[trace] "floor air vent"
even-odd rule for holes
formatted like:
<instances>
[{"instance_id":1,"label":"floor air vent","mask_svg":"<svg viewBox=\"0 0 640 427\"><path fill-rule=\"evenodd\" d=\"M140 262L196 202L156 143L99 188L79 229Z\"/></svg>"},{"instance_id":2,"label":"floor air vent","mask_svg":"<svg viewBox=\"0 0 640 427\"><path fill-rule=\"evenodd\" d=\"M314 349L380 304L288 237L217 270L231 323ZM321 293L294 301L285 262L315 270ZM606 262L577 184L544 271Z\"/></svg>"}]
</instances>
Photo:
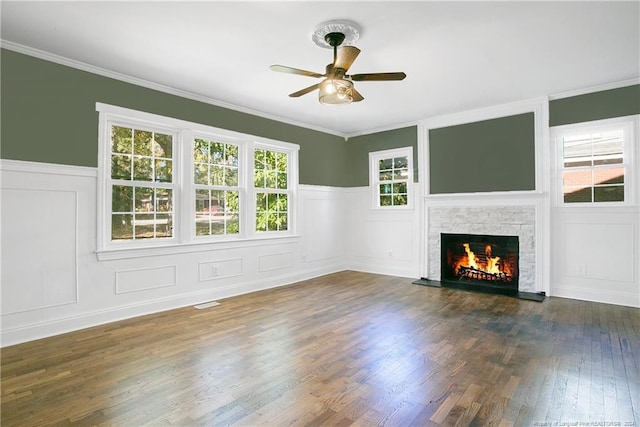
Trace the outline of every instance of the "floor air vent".
<instances>
[{"instance_id":1,"label":"floor air vent","mask_svg":"<svg viewBox=\"0 0 640 427\"><path fill-rule=\"evenodd\" d=\"M208 302L193 306L197 309L202 309L209 308L215 306L220 305L220 303L216 301L210 301L212 302Z\"/></svg>"}]
</instances>

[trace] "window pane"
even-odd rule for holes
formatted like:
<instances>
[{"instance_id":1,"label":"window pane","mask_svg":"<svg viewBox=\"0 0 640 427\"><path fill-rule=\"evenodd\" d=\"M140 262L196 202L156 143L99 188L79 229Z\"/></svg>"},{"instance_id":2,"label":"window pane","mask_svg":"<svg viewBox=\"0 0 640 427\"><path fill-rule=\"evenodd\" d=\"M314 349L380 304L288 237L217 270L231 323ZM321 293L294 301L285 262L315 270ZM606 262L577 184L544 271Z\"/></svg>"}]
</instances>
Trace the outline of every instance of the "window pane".
<instances>
[{"instance_id":1,"label":"window pane","mask_svg":"<svg viewBox=\"0 0 640 427\"><path fill-rule=\"evenodd\" d=\"M285 153L278 152L276 155L277 170L280 172L287 172L287 154Z\"/></svg>"},{"instance_id":2,"label":"window pane","mask_svg":"<svg viewBox=\"0 0 640 427\"><path fill-rule=\"evenodd\" d=\"M267 197L266 193L257 193L256 198L256 208L258 213L265 212L266 212L267 208Z\"/></svg>"},{"instance_id":3,"label":"window pane","mask_svg":"<svg viewBox=\"0 0 640 427\"><path fill-rule=\"evenodd\" d=\"M227 164L227 165L238 166L238 146L230 144L226 146Z\"/></svg>"},{"instance_id":4,"label":"window pane","mask_svg":"<svg viewBox=\"0 0 640 427\"><path fill-rule=\"evenodd\" d=\"M220 186L224 185L223 175L224 173L224 168L225 167L212 165L210 168L210 185Z\"/></svg>"},{"instance_id":5,"label":"window pane","mask_svg":"<svg viewBox=\"0 0 640 427\"><path fill-rule=\"evenodd\" d=\"M134 217L134 221L135 239L146 239L154 237L154 228L155 223L153 214L136 214Z\"/></svg>"},{"instance_id":6,"label":"window pane","mask_svg":"<svg viewBox=\"0 0 640 427\"><path fill-rule=\"evenodd\" d=\"M224 144L216 142L212 142L210 147L211 159L211 164L225 164L224 148Z\"/></svg>"},{"instance_id":7,"label":"window pane","mask_svg":"<svg viewBox=\"0 0 640 427\"><path fill-rule=\"evenodd\" d=\"M132 129L115 126L112 127L111 144L111 150L113 153L117 153L132 154Z\"/></svg>"},{"instance_id":8,"label":"window pane","mask_svg":"<svg viewBox=\"0 0 640 427\"><path fill-rule=\"evenodd\" d=\"M254 175L254 187L259 188L265 188L265 174L264 170L255 170Z\"/></svg>"},{"instance_id":9,"label":"window pane","mask_svg":"<svg viewBox=\"0 0 640 427\"><path fill-rule=\"evenodd\" d=\"M617 185L615 186L596 186L594 189L594 202L624 202L624 185Z\"/></svg>"},{"instance_id":10,"label":"window pane","mask_svg":"<svg viewBox=\"0 0 640 427\"><path fill-rule=\"evenodd\" d=\"M277 178L277 173L274 171L270 171L270 170L266 172L266 177L265 188L273 189L277 188L276 184Z\"/></svg>"},{"instance_id":11,"label":"window pane","mask_svg":"<svg viewBox=\"0 0 640 427\"><path fill-rule=\"evenodd\" d=\"M260 149L256 149L254 152L255 159L254 164L254 169L257 170L264 170L265 168L265 151Z\"/></svg>"},{"instance_id":12,"label":"window pane","mask_svg":"<svg viewBox=\"0 0 640 427\"><path fill-rule=\"evenodd\" d=\"M396 206L400 206L407 205L407 196L403 194L397 194L393 196L393 205Z\"/></svg>"},{"instance_id":13,"label":"window pane","mask_svg":"<svg viewBox=\"0 0 640 427\"><path fill-rule=\"evenodd\" d=\"M277 211L278 195L278 194L269 193L267 196L267 209L272 212Z\"/></svg>"},{"instance_id":14,"label":"window pane","mask_svg":"<svg viewBox=\"0 0 640 427\"><path fill-rule=\"evenodd\" d=\"M127 155L113 155L111 159L111 175L112 179L118 179L131 180L131 165L132 157Z\"/></svg>"},{"instance_id":15,"label":"window pane","mask_svg":"<svg viewBox=\"0 0 640 427\"><path fill-rule=\"evenodd\" d=\"M172 182L172 160L156 159L155 162L155 182Z\"/></svg>"},{"instance_id":16,"label":"window pane","mask_svg":"<svg viewBox=\"0 0 640 427\"><path fill-rule=\"evenodd\" d=\"M238 172L237 168L231 167L226 167L225 170L225 185L228 186L238 186Z\"/></svg>"},{"instance_id":17,"label":"window pane","mask_svg":"<svg viewBox=\"0 0 640 427\"><path fill-rule=\"evenodd\" d=\"M565 167L571 167L591 165L592 150L591 137L590 135L582 135L580 136L570 137L563 139L563 155L565 163L564 162Z\"/></svg>"},{"instance_id":18,"label":"window pane","mask_svg":"<svg viewBox=\"0 0 640 427\"><path fill-rule=\"evenodd\" d=\"M287 212L288 210L288 196L285 194L280 194L278 200L278 210L282 212Z\"/></svg>"},{"instance_id":19,"label":"window pane","mask_svg":"<svg viewBox=\"0 0 640 427\"><path fill-rule=\"evenodd\" d=\"M393 159L381 159L379 162L379 169L380 171L393 169L392 168L393 166Z\"/></svg>"},{"instance_id":20,"label":"window pane","mask_svg":"<svg viewBox=\"0 0 640 427\"><path fill-rule=\"evenodd\" d=\"M380 206L392 206L392 196L390 195L381 195L380 198Z\"/></svg>"},{"instance_id":21,"label":"window pane","mask_svg":"<svg viewBox=\"0 0 640 427\"><path fill-rule=\"evenodd\" d=\"M209 154L209 142L201 139L194 139L194 162L207 163L210 161Z\"/></svg>"},{"instance_id":22,"label":"window pane","mask_svg":"<svg viewBox=\"0 0 640 427\"><path fill-rule=\"evenodd\" d=\"M379 173L379 180L382 181L388 181L393 180L393 172L391 171L383 171Z\"/></svg>"},{"instance_id":23,"label":"window pane","mask_svg":"<svg viewBox=\"0 0 640 427\"><path fill-rule=\"evenodd\" d=\"M235 191L227 191L225 195L226 199L226 211L229 212L235 213L239 212L239 192Z\"/></svg>"},{"instance_id":24,"label":"window pane","mask_svg":"<svg viewBox=\"0 0 640 427\"><path fill-rule=\"evenodd\" d=\"M133 187L125 186L112 186L112 212L133 212Z\"/></svg>"},{"instance_id":25,"label":"window pane","mask_svg":"<svg viewBox=\"0 0 640 427\"><path fill-rule=\"evenodd\" d=\"M154 153L155 157L166 158L172 158L172 135L158 134L157 132L154 136L154 145L153 143Z\"/></svg>"},{"instance_id":26,"label":"window pane","mask_svg":"<svg viewBox=\"0 0 640 427\"><path fill-rule=\"evenodd\" d=\"M150 156L152 155L152 133L148 131L144 131L135 129L134 132L134 142L133 146L135 155Z\"/></svg>"},{"instance_id":27,"label":"window pane","mask_svg":"<svg viewBox=\"0 0 640 427\"><path fill-rule=\"evenodd\" d=\"M266 169L271 170L276 170L276 152L265 150L265 161Z\"/></svg>"},{"instance_id":28,"label":"window pane","mask_svg":"<svg viewBox=\"0 0 640 427\"><path fill-rule=\"evenodd\" d=\"M229 234L238 234L239 232L239 221L237 213L236 215L231 216L226 225L226 233Z\"/></svg>"},{"instance_id":29,"label":"window pane","mask_svg":"<svg viewBox=\"0 0 640 427\"><path fill-rule=\"evenodd\" d=\"M133 214L112 214L112 226L111 230L112 240L128 240L133 239Z\"/></svg>"},{"instance_id":30,"label":"window pane","mask_svg":"<svg viewBox=\"0 0 640 427\"><path fill-rule=\"evenodd\" d=\"M580 187L565 187L563 191L564 193L564 203L575 203L592 202L592 187L586 187L588 188Z\"/></svg>"},{"instance_id":31,"label":"window pane","mask_svg":"<svg viewBox=\"0 0 640 427\"><path fill-rule=\"evenodd\" d=\"M153 194L153 188L147 188L135 187L135 212L153 212L153 206L154 206L152 198Z\"/></svg>"},{"instance_id":32,"label":"window pane","mask_svg":"<svg viewBox=\"0 0 640 427\"><path fill-rule=\"evenodd\" d=\"M379 186L380 190L380 194L390 194L392 191L392 184L382 184Z\"/></svg>"},{"instance_id":33,"label":"window pane","mask_svg":"<svg viewBox=\"0 0 640 427\"><path fill-rule=\"evenodd\" d=\"M159 189L154 190L156 191L156 212L172 212L172 189Z\"/></svg>"},{"instance_id":34,"label":"window pane","mask_svg":"<svg viewBox=\"0 0 640 427\"><path fill-rule=\"evenodd\" d=\"M288 217L286 213L279 213L277 222L279 231L283 231L288 230Z\"/></svg>"},{"instance_id":35,"label":"window pane","mask_svg":"<svg viewBox=\"0 0 640 427\"><path fill-rule=\"evenodd\" d=\"M398 157L393 159L393 165L394 169L401 169L405 168L405 170L408 166L408 159L405 155L405 157Z\"/></svg>"},{"instance_id":36,"label":"window pane","mask_svg":"<svg viewBox=\"0 0 640 427\"><path fill-rule=\"evenodd\" d=\"M400 170L395 170L394 173L394 179L398 180L401 179L405 180L408 179L409 175L409 173L408 169L402 169Z\"/></svg>"},{"instance_id":37,"label":"window pane","mask_svg":"<svg viewBox=\"0 0 640 427\"><path fill-rule=\"evenodd\" d=\"M277 174L277 188L280 189L287 189L287 173L284 173L280 172L278 173Z\"/></svg>"},{"instance_id":38,"label":"window pane","mask_svg":"<svg viewBox=\"0 0 640 427\"><path fill-rule=\"evenodd\" d=\"M393 186L393 193L397 193L406 194L407 192L407 184L405 183L394 183Z\"/></svg>"},{"instance_id":39,"label":"window pane","mask_svg":"<svg viewBox=\"0 0 640 427\"><path fill-rule=\"evenodd\" d=\"M196 219L195 217L196 225L196 236L206 235L210 235L210 196L208 190L196 190Z\"/></svg>"},{"instance_id":40,"label":"window pane","mask_svg":"<svg viewBox=\"0 0 640 427\"><path fill-rule=\"evenodd\" d=\"M267 231L277 231L278 227L278 217L277 213L273 212L269 212L267 215Z\"/></svg>"},{"instance_id":41,"label":"window pane","mask_svg":"<svg viewBox=\"0 0 640 427\"><path fill-rule=\"evenodd\" d=\"M209 173L207 164L197 163L194 166L194 184L201 184L206 185L209 183L208 179Z\"/></svg>"},{"instance_id":42,"label":"window pane","mask_svg":"<svg viewBox=\"0 0 640 427\"><path fill-rule=\"evenodd\" d=\"M594 178L594 184L598 185L609 184L619 184L624 183L624 168L620 167L621 168L594 168L593 172Z\"/></svg>"},{"instance_id":43,"label":"window pane","mask_svg":"<svg viewBox=\"0 0 640 427\"><path fill-rule=\"evenodd\" d=\"M592 172L591 168L586 170L568 171L563 171L563 186L568 187L585 187L593 185L592 178Z\"/></svg>"},{"instance_id":44,"label":"window pane","mask_svg":"<svg viewBox=\"0 0 640 427\"><path fill-rule=\"evenodd\" d=\"M133 179L141 181L152 181L152 159L134 156L133 159Z\"/></svg>"},{"instance_id":45,"label":"window pane","mask_svg":"<svg viewBox=\"0 0 640 427\"><path fill-rule=\"evenodd\" d=\"M156 227L155 231L156 233L156 237L172 237L173 233L172 224L172 216L169 214L157 214L155 223Z\"/></svg>"},{"instance_id":46,"label":"window pane","mask_svg":"<svg viewBox=\"0 0 640 427\"><path fill-rule=\"evenodd\" d=\"M598 135L594 135L593 146L594 165L618 164L622 163L623 157L623 135L621 131L617 131L615 132L609 132Z\"/></svg>"}]
</instances>

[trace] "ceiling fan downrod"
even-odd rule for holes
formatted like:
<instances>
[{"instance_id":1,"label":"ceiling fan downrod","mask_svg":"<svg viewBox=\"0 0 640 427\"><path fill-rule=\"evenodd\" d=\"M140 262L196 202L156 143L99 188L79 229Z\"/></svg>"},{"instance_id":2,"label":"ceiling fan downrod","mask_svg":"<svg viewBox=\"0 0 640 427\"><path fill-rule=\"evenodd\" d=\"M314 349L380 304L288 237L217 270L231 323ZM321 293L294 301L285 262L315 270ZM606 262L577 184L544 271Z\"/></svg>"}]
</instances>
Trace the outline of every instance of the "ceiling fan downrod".
<instances>
[{"instance_id":1,"label":"ceiling fan downrod","mask_svg":"<svg viewBox=\"0 0 640 427\"><path fill-rule=\"evenodd\" d=\"M333 47L333 62L335 63L337 59L337 47L341 45L345 39L345 34L338 32L331 32L325 35L325 40L329 45Z\"/></svg>"}]
</instances>

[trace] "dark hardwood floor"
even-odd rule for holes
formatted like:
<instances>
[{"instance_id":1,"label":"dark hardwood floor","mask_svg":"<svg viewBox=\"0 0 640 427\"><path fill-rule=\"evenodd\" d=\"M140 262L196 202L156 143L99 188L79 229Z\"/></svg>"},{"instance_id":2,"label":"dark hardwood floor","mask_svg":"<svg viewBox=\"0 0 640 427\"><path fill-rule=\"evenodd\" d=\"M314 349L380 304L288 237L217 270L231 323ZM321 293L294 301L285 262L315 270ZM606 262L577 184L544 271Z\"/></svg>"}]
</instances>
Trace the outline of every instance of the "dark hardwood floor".
<instances>
[{"instance_id":1,"label":"dark hardwood floor","mask_svg":"<svg viewBox=\"0 0 640 427\"><path fill-rule=\"evenodd\" d=\"M369 426L378 425L419 426L438 425L516 426L537 425L624 425L640 425L640 309L555 298L540 303L501 296L411 285L411 279L352 272L343 272L280 288L222 300L221 305L201 310L189 307L136 318L2 349L2 426L83 425L150 426L285 425Z\"/></svg>"}]
</instances>

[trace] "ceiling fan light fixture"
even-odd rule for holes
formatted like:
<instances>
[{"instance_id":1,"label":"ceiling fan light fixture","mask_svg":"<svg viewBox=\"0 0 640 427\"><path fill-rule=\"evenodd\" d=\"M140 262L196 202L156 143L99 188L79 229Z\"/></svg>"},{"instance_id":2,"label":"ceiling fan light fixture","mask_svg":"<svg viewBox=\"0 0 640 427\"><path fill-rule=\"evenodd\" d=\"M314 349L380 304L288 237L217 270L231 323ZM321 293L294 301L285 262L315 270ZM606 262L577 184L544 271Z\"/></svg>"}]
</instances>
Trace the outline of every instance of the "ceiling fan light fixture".
<instances>
[{"instance_id":1,"label":"ceiling fan light fixture","mask_svg":"<svg viewBox=\"0 0 640 427\"><path fill-rule=\"evenodd\" d=\"M353 83L351 81L342 79L327 79L319 84L319 102L325 105L345 105L351 103L353 99L352 91L353 87Z\"/></svg>"}]
</instances>

